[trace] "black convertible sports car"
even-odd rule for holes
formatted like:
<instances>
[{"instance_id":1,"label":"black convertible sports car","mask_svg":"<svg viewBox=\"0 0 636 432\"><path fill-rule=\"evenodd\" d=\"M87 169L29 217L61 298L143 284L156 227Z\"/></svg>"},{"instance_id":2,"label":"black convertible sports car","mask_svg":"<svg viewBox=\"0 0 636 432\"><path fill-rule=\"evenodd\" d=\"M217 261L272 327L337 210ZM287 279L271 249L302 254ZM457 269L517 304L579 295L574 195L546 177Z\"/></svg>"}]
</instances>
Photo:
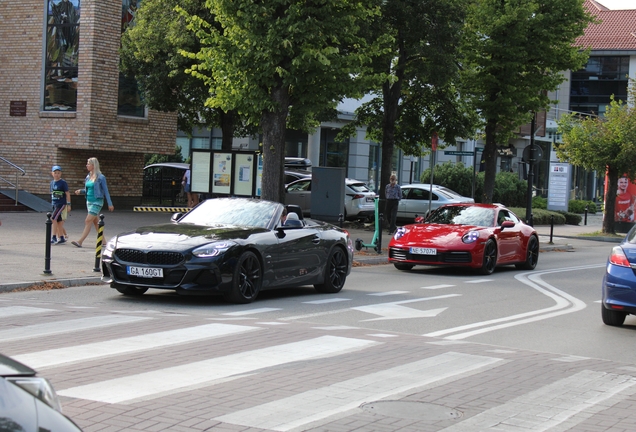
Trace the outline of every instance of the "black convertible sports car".
<instances>
[{"instance_id":1,"label":"black convertible sports car","mask_svg":"<svg viewBox=\"0 0 636 432\"><path fill-rule=\"evenodd\" d=\"M288 208L298 215L300 220L280 221L285 209L283 204L256 199L236 198L218 198L205 201L186 214L174 214L171 223L142 227L132 232L117 235L108 242L102 254L102 280L125 295L141 295L151 288L176 290L179 294L222 294L231 302L248 303L254 300L261 290L313 284L318 292L337 293L342 289L352 266L353 248L351 240L347 232L333 225L309 219L303 220L300 208Z\"/></svg>"}]
</instances>

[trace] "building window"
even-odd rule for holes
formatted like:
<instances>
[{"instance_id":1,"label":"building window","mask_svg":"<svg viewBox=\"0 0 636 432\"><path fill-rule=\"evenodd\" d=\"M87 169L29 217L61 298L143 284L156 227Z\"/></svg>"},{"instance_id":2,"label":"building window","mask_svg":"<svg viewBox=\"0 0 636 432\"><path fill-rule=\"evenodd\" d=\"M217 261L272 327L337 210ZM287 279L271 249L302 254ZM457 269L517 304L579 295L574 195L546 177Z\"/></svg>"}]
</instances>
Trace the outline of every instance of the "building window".
<instances>
[{"instance_id":1,"label":"building window","mask_svg":"<svg viewBox=\"0 0 636 432\"><path fill-rule=\"evenodd\" d=\"M137 117L145 117L146 110L138 88L137 82L134 77L127 77L120 72L119 77L118 102L118 115ZM127 28L133 25L139 1L137 0L122 0L121 33L123 34Z\"/></svg>"},{"instance_id":2,"label":"building window","mask_svg":"<svg viewBox=\"0 0 636 432\"><path fill-rule=\"evenodd\" d=\"M590 57L586 66L581 70L572 73L571 80L570 110L577 112L602 115L605 111L605 106L610 104L610 98L613 94L616 99L626 101L627 97L629 62L629 56L615 56L609 57L598 56Z\"/></svg>"},{"instance_id":3,"label":"building window","mask_svg":"<svg viewBox=\"0 0 636 432\"><path fill-rule=\"evenodd\" d=\"M343 142L336 141L336 137L339 132L339 129L329 128L322 128L321 132L320 155L319 166L348 168L349 137Z\"/></svg>"},{"instance_id":4,"label":"building window","mask_svg":"<svg viewBox=\"0 0 636 432\"><path fill-rule=\"evenodd\" d=\"M80 13L80 0L47 0L46 50L44 93L43 109L50 111L65 111L70 110L75 111L77 106L79 33Z\"/></svg>"}]
</instances>

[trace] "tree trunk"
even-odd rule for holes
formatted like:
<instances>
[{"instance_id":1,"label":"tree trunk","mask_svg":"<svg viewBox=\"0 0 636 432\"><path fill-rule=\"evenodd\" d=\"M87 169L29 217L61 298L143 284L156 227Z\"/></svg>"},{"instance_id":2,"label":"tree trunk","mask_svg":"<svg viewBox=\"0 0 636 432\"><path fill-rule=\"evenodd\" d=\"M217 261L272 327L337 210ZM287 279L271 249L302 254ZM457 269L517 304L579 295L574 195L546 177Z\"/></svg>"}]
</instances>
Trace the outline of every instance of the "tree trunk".
<instances>
[{"instance_id":1,"label":"tree trunk","mask_svg":"<svg viewBox=\"0 0 636 432\"><path fill-rule=\"evenodd\" d=\"M602 232L606 234L615 234L615 208L618 183L618 178L624 173L619 173L614 169L608 167L607 174L607 191L605 196L604 217L603 216Z\"/></svg>"},{"instance_id":2,"label":"tree trunk","mask_svg":"<svg viewBox=\"0 0 636 432\"><path fill-rule=\"evenodd\" d=\"M225 112L220 110L220 119L222 134L222 151L231 151L234 135L234 127L236 115L236 111L232 110Z\"/></svg>"},{"instance_id":3,"label":"tree trunk","mask_svg":"<svg viewBox=\"0 0 636 432\"><path fill-rule=\"evenodd\" d=\"M287 88L278 87L273 89L271 94L274 104L277 108L276 111L271 111L263 112L261 116L261 123L263 131L263 145L262 149L263 161L263 167L261 199L284 203L285 199L284 192L284 172L285 138L286 125L289 106L289 92Z\"/></svg>"},{"instance_id":4,"label":"tree trunk","mask_svg":"<svg viewBox=\"0 0 636 432\"><path fill-rule=\"evenodd\" d=\"M485 128L486 140L482 156L485 162L485 168L484 187L483 194L481 198L481 203L492 203L493 201L494 188L497 168L496 164L497 160L497 154L496 131L497 125L496 120L490 119L487 123Z\"/></svg>"}]
</instances>

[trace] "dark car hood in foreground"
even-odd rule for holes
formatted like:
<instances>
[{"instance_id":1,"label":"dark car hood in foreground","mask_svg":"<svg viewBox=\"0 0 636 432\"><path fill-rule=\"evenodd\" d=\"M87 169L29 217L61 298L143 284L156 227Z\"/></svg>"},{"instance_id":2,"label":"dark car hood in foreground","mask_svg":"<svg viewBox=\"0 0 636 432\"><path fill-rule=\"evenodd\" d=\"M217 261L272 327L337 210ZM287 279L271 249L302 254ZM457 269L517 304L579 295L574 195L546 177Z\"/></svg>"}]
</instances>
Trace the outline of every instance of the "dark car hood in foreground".
<instances>
[{"instance_id":1,"label":"dark car hood in foreground","mask_svg":"<svg viewBox=\"0 0 636 432\"><path fill-rule=\"evenodd\" d=\"M134 232L124 233L117 236L117 248L138 248L147 249L152 245L152 249L169 249L175 251L185 251L206 244L217 241L232 240L237 241L248 239L252 234L267 232L267 229L255 227L251 228L232 226L209 226L186 224L178 224L170 223L137 228Z\"/></svg>"}]
</instances>

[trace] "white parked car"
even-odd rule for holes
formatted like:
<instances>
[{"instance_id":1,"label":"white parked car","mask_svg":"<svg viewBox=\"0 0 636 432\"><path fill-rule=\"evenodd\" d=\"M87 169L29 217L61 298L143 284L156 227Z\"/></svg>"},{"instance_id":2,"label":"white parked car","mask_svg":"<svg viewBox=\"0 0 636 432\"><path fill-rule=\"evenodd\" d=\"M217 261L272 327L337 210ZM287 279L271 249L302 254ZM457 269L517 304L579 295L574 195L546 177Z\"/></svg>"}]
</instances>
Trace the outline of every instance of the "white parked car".
<instances>
[{"instance_id":1,"label":"white parked car","mask_svg":"<svg viewBox=\"0 0 636 432\"><path fill-rule=\"evenodd\" d=\"M345 219L369 218L373 218L375 210L375 199L376 195L364 182L347 178L345 181L345 190L344 215ZM311 177L293 182L286 186L285 204L292 204L300 206L303 212L303 215L310 216L311 212Z\"/></svg>"},{"instance_id":2,"label":"white parked car","mask_svg":"<svg viewBox=\"0 0 636 432\"><path fill-rule=\"evenodd\" d=\"M465 197L454 191L443 186L426 184L410 184L401 186L403 197L398 206L397 218L401 220L407 220L412 223L416 216L426 216L430 211L434 210L443 205L455 203L474 203L474 199L469 197Z\"/></svg>"}]
</instances>

